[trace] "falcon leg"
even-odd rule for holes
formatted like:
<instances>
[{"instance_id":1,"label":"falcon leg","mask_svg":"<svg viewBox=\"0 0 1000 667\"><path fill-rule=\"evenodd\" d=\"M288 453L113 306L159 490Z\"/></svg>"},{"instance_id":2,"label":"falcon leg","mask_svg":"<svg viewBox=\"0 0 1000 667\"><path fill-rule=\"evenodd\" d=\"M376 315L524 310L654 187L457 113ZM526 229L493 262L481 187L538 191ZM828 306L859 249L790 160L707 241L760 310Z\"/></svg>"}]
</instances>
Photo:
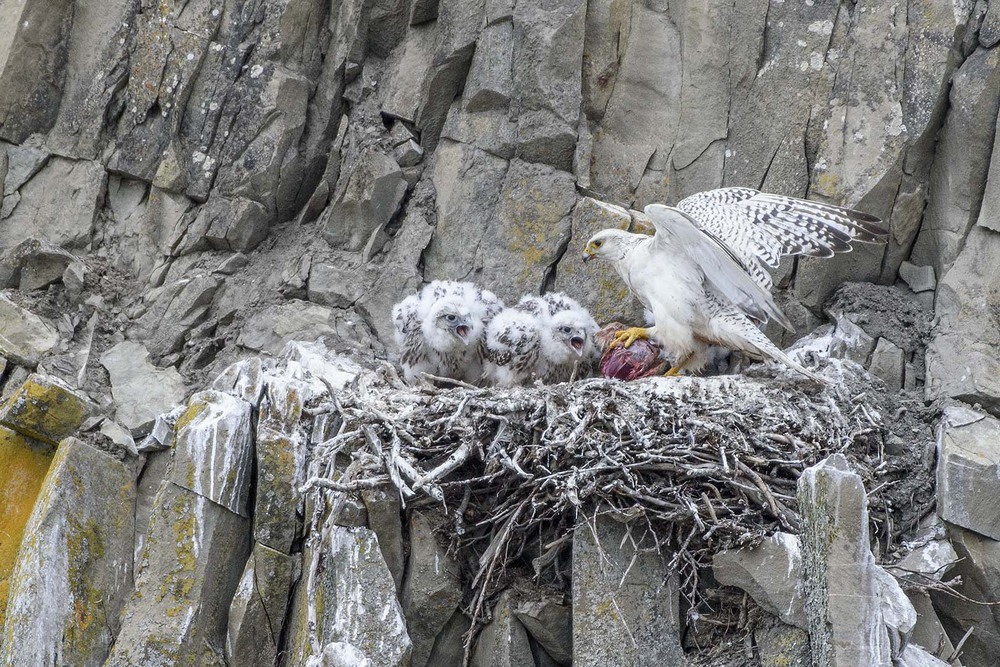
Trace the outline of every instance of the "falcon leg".
<instances>
[{"instance_id":1,"label":"falcon leg","mask_svg":"<svg viewBox=\"0 0 1000 667\"><path fill-rule=\"evenodd\" d=\"M650 337L648 328L640 327L631 327L615 333L615 339L611 344L612 348L620 346L627 348L631 346L635 341L641 339L646 340Z\"/></svg>"},{"instance_id":2,"label":"falcon leg","mask_svg":"<svg viewBox=\"0 0 1000 667\"><path fill-rule=\"evenodd\" d=\"M692 351L680 359L674 366L667 370L664 376L679 376L680 372L689 361L690 361L696 352Z\"/></svg>"}]
</instances>

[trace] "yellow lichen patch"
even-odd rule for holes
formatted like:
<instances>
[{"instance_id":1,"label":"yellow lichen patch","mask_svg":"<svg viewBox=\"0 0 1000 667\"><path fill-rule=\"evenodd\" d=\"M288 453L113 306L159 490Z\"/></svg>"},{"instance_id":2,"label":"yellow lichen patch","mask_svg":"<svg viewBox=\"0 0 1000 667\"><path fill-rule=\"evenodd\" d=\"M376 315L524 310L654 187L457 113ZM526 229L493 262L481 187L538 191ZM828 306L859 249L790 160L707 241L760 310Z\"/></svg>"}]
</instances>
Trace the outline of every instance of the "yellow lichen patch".
<instances>
[{"instance_id":1,"label":"yellow lichen patch","mask_svg":"<svg viewBox=\"0 0 1000 667\"><path fill-rule=\"evenodd\" d=\"M3 510L0 514L0 626L6 613L6 607L11 575L14 567L26 524L31 514L44 479L53 458L53 451L50 447L0 425L0 506Z\"/></svg>"},{"instance_id":2,"label":"yellow lichen patch","mask_svg":"<svg viewBox=\"0 0 1000 667\"><path fill-rule=\"evenodd\" d=\"M0 420L4 425L30 437L54 445L78 430L88 413L86 403L66 386L53 378L33 374L14 392L0 410Z\"/></svg>"},{"instance_id":3,"label":"yellow lichen patch","mask_svg":"<svg viewBox=\"0 0 1000 667\"><path fill-rule=\"evenodd\" d=\"M189 403L188 407L175 422L174 430L177 434L193 422L208 406L208 400L193 397Z\"/></svg>"}]
</instances>

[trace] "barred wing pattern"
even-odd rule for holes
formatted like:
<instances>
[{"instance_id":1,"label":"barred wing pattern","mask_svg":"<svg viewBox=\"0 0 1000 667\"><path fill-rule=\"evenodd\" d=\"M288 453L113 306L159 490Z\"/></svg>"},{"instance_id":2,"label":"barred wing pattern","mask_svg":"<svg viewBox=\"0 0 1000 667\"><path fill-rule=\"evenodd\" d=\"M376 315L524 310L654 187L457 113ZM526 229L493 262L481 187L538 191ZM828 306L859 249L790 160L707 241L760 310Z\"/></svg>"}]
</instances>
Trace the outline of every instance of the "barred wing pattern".
<instances>
[{"instance_id":1,"label":"barred wing pattern","mask_svg":"<svg viewBox=\"0 0 1000 667\"><path fill-rule=\"evenodd\" d=\"M764 193L748 188L721 188L692 195L680 201L675 207L695 220L702 229L732 252L743 264L748 273L763 288L769 290L773 283L766 267L777 268L781 257L791 255L830 257L836 253L851 251L853 242L883 243L889 233L879 225L879 219L866 213L824 203Z\"/></svg>"}]
</instances>

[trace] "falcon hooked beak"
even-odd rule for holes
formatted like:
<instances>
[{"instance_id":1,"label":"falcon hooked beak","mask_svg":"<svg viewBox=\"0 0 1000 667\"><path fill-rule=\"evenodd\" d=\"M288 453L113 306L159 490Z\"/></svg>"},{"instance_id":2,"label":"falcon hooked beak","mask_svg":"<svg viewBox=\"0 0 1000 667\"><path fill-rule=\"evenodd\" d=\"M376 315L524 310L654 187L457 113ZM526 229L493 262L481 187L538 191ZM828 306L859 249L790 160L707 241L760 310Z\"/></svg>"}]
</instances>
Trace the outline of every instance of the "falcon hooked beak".
<instances>
[{"instance_id":1,"label":"falcon hooked beak","mask_svg":"<svg viewBox=\"0 0 1000 667\"><path fill-rule=\"evenodd\" d=\"M470 341L470 337L472 329L468 320L463 319L453 328L454 333L462 343L468 345Z\"/></svg>"},{"instance_id":2,"label":"falcon hooked beak","mask_svg":"<svg viewBox=\"0 0 1000 667\"><path fill-rule=\"evenodd\" d=\"M586 244L582 258L584 262L586 262L599 256L600 250L604 243L603 239L598 238L596 239L592 239Z\"/></svg>"}]
</instances>

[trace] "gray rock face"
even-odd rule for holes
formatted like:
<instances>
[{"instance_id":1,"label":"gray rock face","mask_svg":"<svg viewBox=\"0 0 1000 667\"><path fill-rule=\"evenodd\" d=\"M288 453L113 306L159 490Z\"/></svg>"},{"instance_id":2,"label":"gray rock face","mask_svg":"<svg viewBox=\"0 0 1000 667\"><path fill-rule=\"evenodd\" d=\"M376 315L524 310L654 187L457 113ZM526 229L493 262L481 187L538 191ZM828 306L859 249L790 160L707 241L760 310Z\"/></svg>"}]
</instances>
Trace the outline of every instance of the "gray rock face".
<instances>
[{"instance_id":1,"label":"gray rock face","mask_svg":"<svg viewBox=\"0 0 1000 667\"><path fill-rule=\"evenodd\" d=\"M897 391L903 387L905 357L902 350L886 338L879 338L872 355L869 369L873 375L883 380L890 391Z\"/></svg>"},{"instance_id":2,"label":"gray rock face","mask_svg":"<svg viewBox=\"0 0 1000 667\"><path fill-rule=\"evenodd\" d=\"M60 158L51 158L40 171L18 189L19 203L0 220L0 227L3 231L0 248L10 248L30 238L36 238L69 248L83 248L90 240L106 187L107 175L100 164L92 162L76 162Z\"/></svg>"},{"instance_id":3,"label":"gray rock face","mask_svg":"<svg viewBox=\"0 0 1000 667\"><path fill-rule=\"evenodd\" d=\"M754 631L754 639L759 650L761 667L768 667L805 666L810 664L809 635L802 629L774 620L770 623L766 623Z\"/></svg>"},{"instance_id":4,"label":"gray rock face","mask_svg":"<svg viewBox=\"0 0 1000 667\"><path fill-rule=\"evenodd\" d=\"M395 585L378 549L378 543L374 533L368 529L334 526L331 533L329 548L325 555L326 567L320 586L323 600L319 618L322 625L321 636L325 642L341 642L353 646L375 665L390 667L403 667L410 662L411 645L402 611L396 599Z\"/></svg>"},{"instance_id":5,"label":"gray rock face","mask_svg":"<svg viewBox=\"0 0 1000 667\"><path fill-rule=\"evenodd\" d=\"M427 663L429 665L439 665L443 667L462 667L465 655L464 636L470 629L471 623L466 615L458 610L447 623L438 635Z\"/></svg>"},{"instance_id":6,"label":"gray rock face","mask_svg":"<svg viewBox=\"0 0 1000 667\"><path fill-rule=\"evenodd\" d=\"M121 631L106 664L110 667L136 667L140 665L177 664L224 665L224 652L229 605L237 588L250 548L250 521L202 496L166 480L161 486L154 505L144 554L136 570L135 593L126 606L121 619Z\"/></svg>"},{"instance_id":7,"label":"gray rock face","mask_svg":"<svg viewBox=\"0 0 1000 667\"><path fill-rule=\"evenodd\" d=\"M189 332L206 319L213 299L222 282L215 276L201 274L188 278L183 278L148 292L144 299L145 311L135 321L128 334L132 339L141 340L155 360L180 350Z\"/></svg>"},{"instance_id":8,"label":"gray rock face","mask_svg":"<svg viewBox=\"0 0 1000 667\"><path fill-rule=\"evenodd\" d=\"M291 587L297 577L300 565L298 559L273 550L258 543L253 549L235 594L229 611L226 647L226 658L231 665L245 665L255 667L273 667L277 654Z\"/></svg>"},{"instance_id":9,"label":"gray rock face","mask_svg":"<svg viewBox=\"0 0 1000 667\"><path fill-rule=\"evenodd\" d=\"M797 536L786 533L777 533L753 548L718 553L713 558L713 572L716 579L724 585L735 586L747 592L765 610L779 617L783 622L805 630L808 626L806 617L802 579L802 556Z\"/></svg>"},{"instance_id":10,"label":"gray rock face","mask_svg":"<svg viewBox=\"0 0 1000 667\"><path fill-rule=\"evenodd\" d=\"M990 313L1000 304L1000 276L987 264L997 251L997 234L987 229L976 227L970 232L960 256L939 282L936 300L936 314L939 319L936 334L928 347L926 359L927 367L926 393L928 398L952 397L979 403L995 413L1000 407L1000 356L996 353L1000 346L1000 336Z\"/></svg>"},{"instance_id":11,"label":"gray rock face","mask_svg":"<svg viewBox=\"0 0 1000 667\"><path fill-rule=\"evenodd\" d=\"M376 534L381 552L395 584L398 592L402 592L404 571L406 563L404 557L404 544L400 514L400 503L398 494L394 486L363 491L362 496L368 516L368 525Z\"/></svg>"},{"instance_id":12,"label":"gray rock face","mask_svg":"<svg viewBox=\"0 0 1000 667\"><path fill-rule=\"evenodd\" d=\"M582 254L587 241L598 231L609 228L631 229L633 220L627 210L586 196L579 200L574 208L571 219L571 234L563 257L558 265L553 290L570 293L602 324L614 321L629 325L641 325L641 307L613 268L608 264L595 262L583 263Z\"/></svg>"},{"instance_id":13,"label":"gray rock face","mask_svg":"<svg viewBox=\"0 0 1000 667\"><path fill-rule=\"evenodd\" d=\"M4 9L9 27L0 38L0 55L2 62L0 69L0 85L6 90L0 98L0 138L17 143L24 141L31 134L48 130L54 122L64 78L62 71L66 61L67 39L73 15L72 3L25 2Z\"/></svg>"},{"instance_id":14,"label":"gray rock face","mask_svg":"<svg viewBox=\"0 0 1000 667\"><path fill-rule=\"evenodd\" d=\"M682 664L684 659L680 639L677 577L667 566L663 557L648 551L638 551L625 539L626 527L612 518L597 519L596 527L584 525L575 529L573 544L573 664L581 667L614 664Z\"/></svg>"},{"instance_id":15,"label":"gray rock face","mask_svg":"<svg viewBox=\"0 0 1000 667\"><path fill-rule=\"evenodd\" d=\"M482 629L478 637L475 650L470 663L471 667L515 667L534 664L526 630L516 617L510 598L510 594L506 592L501 595L494 608L492 621Z\"/></svg>"},{"instance_id":16,"label":"gray rock face","mask_svg":"<svg viewBox=\"0 0 1000 667\"><path fill-rule=\"evenodd\" d=\"M17 287L24 292L43 288L62 279L63 274L68 266L76 260L73 255L52 244L36 239L29 239L8 250L0 259L0 287Z\"/></svg>"},{"instance_id":17,"label":"gray rock face","mask_svg":"<svg viewBox=\"0 0 1000 667\"><path fill-rule=\"evenodd\" d=\"M142 344L125 341L116 345L101 356L100 362L108 371L116 406L116 418L136 437L144 435L150 430L156 417L171 410L182 402L186 393L183 379L175 368L158 369L149 362L149 353Z\"/></svg>"},{"instance_id":18,"label":"gray rock face","mask_svg":"<svg viewBox=\"0 0 1000 667\"><path fill-rule=\"evenodd\" d=\"M968 667L991 664L1000 650L1000 636L997 610L933 591L931 597L942 624L954 642L959 641L969 627L979 628L966 641L963 647L962 663ZM960 559L950 571L948 577L961 577L961 585L956 588L961 594L976 600L994 600L1000 593L1000 542L961 528L951 527L948 531L949 538Z\"/></svg>"},{"instance_id":19,"label":"gray rock face","mask_svg":"<svg viewBox=\"0 0 1000 667\"><path fill-rule=\"evenodd\" d=\"M203 496L240 516L249 517L248 501L253 452L253 441L251 437L251 404L227 394L211 390L195 393L189 401L187 409L177 419L175 452L170 479L175 483Z\"/></svg>"},{"instance_id":20,"label":"gray rock face","mask_svg":"<svg viewBox=\"0 0 1000 667\"><path fill-rule=\"evenodd\" d=\"M72 437L61 442L42 487L26 531L11 580L0 659L7 665L26 667L47 664L101 665L118 633L120 613L132 586L133 507L136 491L134 479L122 463Z\"/></svg>"},{"instance_id":21,"label":"gray rock face","mask_svg":"<svg viewBox=\"0 0 1000 667\"><path fill-rule=\"evenodd\" d=\"M511 162L499 194L496 210L476 252L476 264L480 271L478 278L504 300L515 303L524 293L541 291L547 277L566 247L571 232L570 217L576 198L573 178L569 173L515 159Z\"/></svg>"},{"instance_id":22,"label":"gray rock face","mask_svg":"<svg viewBox=\"0 0 1000 667\"><path fill-rule=\"evenodd\" d=\"M529 633L551 658L561 664L569 664L572 660L572 612L571 607L549 597L541 600L530 600L519 603L514 610L514 614Z\"/></svg>"},{"instance_id":23,"label":"gray rock face","mask_svg":"<svg viewBox=\"0 0 1000 667\"><path fill-rule=\"evenodd\" d=\"M978 219L984 192L983 187L989 167L991 146L995 131L1000 94L1000 53L981 50L973 53L962 65L956 75L951 89L949 114L944 126L931 172L928 208L912 254L913 263L932 265L939 274L957 258L964 238Z\"/></svg>"},{"instance_id":24,"label":"gray rock face","mask_svg":"<svg viewBox=\"0 0 1000 667\"><path fill-rule=\"evenodd\" d=\"M4 296L0 294L0 354L29 368L34 368L42 356L53 349L59 343L59 334L54 327L33 313L20 307Z\"/></svg>"},{"instance_id":25,"label":"gray rock face","mask_svg":"<svg viewBox=\"0 0 1000 667\"><path fill-rule=\"evenodd\" d=\"M406 190L406 185L398 164L389 157L373 152L367 152L359 160L349 178L345 190L337 201L329 210L329 214L321 218L324 229L324 236L333 247L356 251L362 250L374 235L380 233L399 208Z\"/></svg>"},{"instance_id":26,"label":"gray rock face","mask_svg":"<svg viewBox=\"0 0 1000 667\"><path fill-rule=\"evenodd\" d=\"M939 428L937 480L938 512L942 518L951 523L977 532L993 539L1000 539L1000 519L997 515L995 497L1000 491L1000 421L983 413L964 407L954 406L946 409Z\"/></svg>"},{"instance_id":27,"label":"gray rock face","mask_svg":"<svg viewBox=\"0 0 1000 667\"><path fill-rule=\"evenodd\" d=\"M401 597L407 628L413 643L412 664L416 667L427 665L435 639L456 610L462 596L459 565L438 544L430 522L424 514L414 511L411 516L410 529L411 550Z\"/></svg>"},{"instance_id":28,"label":"gray rock face","mask_svg":"<svg viewBox=\"0 0 1000 667\"><path fill-rule=\"evenodd\" d=\"M808 582L805 589L806 611L814 664L823 666L872 665L889 665L891 660L889 641L880 613L880 591L868 538L867 499L860 477L850 471L846 460L840 455L835 455L806 470L800 479L798 495L803 521L802 541L804 570Z\"/></svg>"}]
</instances>

